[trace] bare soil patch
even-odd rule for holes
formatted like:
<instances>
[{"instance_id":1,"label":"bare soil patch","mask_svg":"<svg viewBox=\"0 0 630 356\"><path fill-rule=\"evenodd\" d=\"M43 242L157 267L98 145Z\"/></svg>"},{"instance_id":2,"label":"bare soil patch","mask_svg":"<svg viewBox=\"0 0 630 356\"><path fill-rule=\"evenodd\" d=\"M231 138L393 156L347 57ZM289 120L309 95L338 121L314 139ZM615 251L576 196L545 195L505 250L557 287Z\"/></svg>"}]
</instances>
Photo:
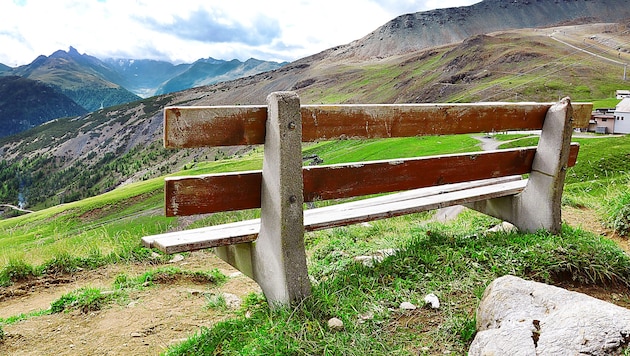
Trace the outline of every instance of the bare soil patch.
<instances>
[{"instance_id":1,"label":"bare soil patch","mask_svg":"<svg viewBox=\"0 0 630 356\"><path fill-rule=\"evenodd\" d=\"M242 275L209 252L193 252L182 261L172 265L188 271L208 271L216 268L231 277L228 282L220 286L201 284L189 279L177 279L158 285L131 292L123 303L109 306L104 309L86 314L79 311L34 317L3 327L5 334L4 342L0 343L0 354L23 355L158 355L171 345L182 341L199 331L203 327L209 327L231 315L232 311L207 308L208 300L206 296L226 292L237 295L242 298L251 292L259 291L258 286L250 279ZM52 302L65 294L85 286L99 287L109 291L116 276L122 272L132 277L156 268L156 265L134 264L107 266L96 270L81 272L73 276L60 277L58 283L52 282L50 278L15 285L3 291L4 299L0 304L0 317L4 318L49 308Z\"/></svg>"}]
</instances>

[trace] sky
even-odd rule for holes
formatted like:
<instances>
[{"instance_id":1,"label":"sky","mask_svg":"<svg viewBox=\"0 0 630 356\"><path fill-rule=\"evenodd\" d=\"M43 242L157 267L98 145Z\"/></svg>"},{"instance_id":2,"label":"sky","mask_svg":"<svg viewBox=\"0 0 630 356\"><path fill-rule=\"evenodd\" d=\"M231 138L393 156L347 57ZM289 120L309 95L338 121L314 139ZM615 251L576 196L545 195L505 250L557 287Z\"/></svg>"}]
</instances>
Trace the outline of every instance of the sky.
<instances>
[{"instance_id":1,"label":"sky","mask_svg":"<svg viewBox=\"0 0 630 356\"><path fill-rule=\"evenodd\" d=\"M293 61L363 37L395 17L403 14L442 8L472 5L481 0L82 0L0 0L0 63L13 67L30 63L39 55L49 55L58 50L68 50L71 45L80 52L100 58L152 59L169 61L173 63L191 63L198 59L211 57L225 60L238 59L242 61L252 58L274 61Z\"/></svg>"}]
</instances>

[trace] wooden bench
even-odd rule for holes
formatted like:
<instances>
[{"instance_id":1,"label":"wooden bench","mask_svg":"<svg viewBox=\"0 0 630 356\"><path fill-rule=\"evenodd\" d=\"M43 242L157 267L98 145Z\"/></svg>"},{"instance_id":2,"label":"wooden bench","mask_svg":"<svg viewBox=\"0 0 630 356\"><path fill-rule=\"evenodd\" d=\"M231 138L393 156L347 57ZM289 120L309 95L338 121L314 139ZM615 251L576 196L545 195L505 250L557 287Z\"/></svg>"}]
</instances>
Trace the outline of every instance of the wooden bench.
<instances>
[{"instance_id":1,"label":"wooden bench","mask_svg":"<svg viewBox=\"0 0 630 356\"><path fill-rule=\"evenodd\" d=\"M400 104L392 105L301 105L297 93L277 92L269 95L265 106L165 107L165 147L183 148L264 144L263 170L167 178L165 184L166 215L179 216L256 208L261 208L261 218L202 228L144 237L142 241L145 246L171 253L215 247L217 255L255 280L261 287L271 305L286 305L310 295L303 236L305 232L413 213L462 204L512 223L524 231L548 230L557 234L561 227L560 206L566 168L575 164L579 145L570 143L573 127L581 127L590 117L592 104L571 104L569 98L557 103ZM302 167L301 143L321 140L382 138L498 132L507 130L542 130L539 145L535 147L367 162ZM356 201L314 209L303 210L304 202L371 195L380 193L392 193Z\"/></svg>"}]
</instances>

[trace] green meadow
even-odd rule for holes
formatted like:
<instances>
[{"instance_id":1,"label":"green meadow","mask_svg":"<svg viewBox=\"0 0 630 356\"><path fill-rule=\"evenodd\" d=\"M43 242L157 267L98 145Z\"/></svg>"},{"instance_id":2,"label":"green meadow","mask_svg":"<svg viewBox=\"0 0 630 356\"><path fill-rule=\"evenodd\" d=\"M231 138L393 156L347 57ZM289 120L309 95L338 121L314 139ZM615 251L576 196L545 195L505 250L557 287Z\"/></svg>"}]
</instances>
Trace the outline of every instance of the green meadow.
<instances>
[{"instance_id":1,"label":"green meadow","mask_svg":"<svg viewBox=\"0 0 630 356\"><path fill-rule=\"evenodd\" d=\"M430 212L310 233L305 236L310 274L313 278L313 295L295 307L271 311L262 295L252 293L227 321L220 322L167 351L168 355L216 354L229 355L252 354L342 354L346 355L375 354L405 355L450 352L464 354L475 333L475 308L485 288L494 278L508 274L554 284L570 281L577 284L624 288L630 287L630 257L613 242L576 226L565 225L560 235L506 232L488 233L488 229L501 221L466 209L453 221L439 223L432 221ZM141 237L178 228L178 219L163 217L163 178L129 184L98 196L0 221L0 283L5 285L55 271L71 273L77 269L95 268L111 263L135 263L147 260L152 252L140 246ZM588 210L621 236L629 232L630 137L601 138L575 138L581 146L577 165L568 171L563 202L567 206ZM379 140L320 142L304 146L303 156L316 155L327 164L480 150L479 141L469 135ZM187 175L258 169L262 166L262 149L258 147L239 157L209 162L191 162L177 175ZM116 293L102 296L98 290L82 289L63 297L44 311L1 321L5 323L59 311L81 299L90 308L113 302L121 296ZM435 293L443 304L438 312L424 307L413 313L400 312L398 305L404 300L421 306L427 293ZM188 227L195 227L255 216L256 211L208 215ZM355 262L353 256L369 254L382 249L395 249L396 254L370 267ZM533 145L538 139L532 136L496 135L510 147ZM327 319L337 317L344 322L344 330L334 331L328 328ZM207 276L209 281L221 281L222 275ZM140 283L125 279L117 282L124 285ZM211 308L223 308L219 300L212 303Z\"/></svg>"}]
</instances>

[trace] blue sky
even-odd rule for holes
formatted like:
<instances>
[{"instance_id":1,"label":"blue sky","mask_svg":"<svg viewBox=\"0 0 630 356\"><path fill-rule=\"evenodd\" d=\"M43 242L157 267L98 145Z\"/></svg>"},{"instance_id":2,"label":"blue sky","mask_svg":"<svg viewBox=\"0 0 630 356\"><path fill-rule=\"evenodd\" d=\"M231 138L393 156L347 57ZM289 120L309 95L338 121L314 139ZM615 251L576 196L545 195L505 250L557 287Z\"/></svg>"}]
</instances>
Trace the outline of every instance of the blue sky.
<instances>
[{"instance_id":1,"label":"blue sky","mask_svg":"<svg viewBox=\"0 0 630 356\"><path fill-rule=\"evenodd\" d=\"M12 66L28 64L39 55L49 55L59 49L67 50L71 45L80 52L102 58L160 59L176 63L191 62L199 58L236 59L245 60L252 57L265 60L292 61L361 38L398 15L432 9L470 5L481 0L320 0L53 0L0 0L0 63Z\"/></svg>"}]
</instances>

